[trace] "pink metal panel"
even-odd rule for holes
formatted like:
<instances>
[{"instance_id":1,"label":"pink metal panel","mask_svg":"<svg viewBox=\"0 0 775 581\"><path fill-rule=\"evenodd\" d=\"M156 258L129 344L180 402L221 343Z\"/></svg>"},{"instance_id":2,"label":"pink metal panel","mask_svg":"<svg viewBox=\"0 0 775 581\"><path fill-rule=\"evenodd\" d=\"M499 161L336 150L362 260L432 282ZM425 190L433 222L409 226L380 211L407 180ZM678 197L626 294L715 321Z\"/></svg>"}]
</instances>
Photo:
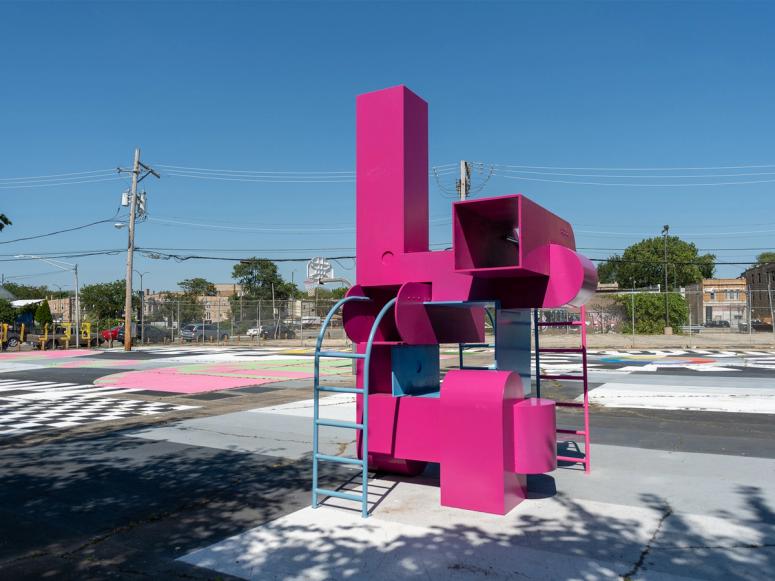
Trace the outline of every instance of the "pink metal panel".
<instances>
[{"instance_id":1,"label":"pink metal panel","mask_svg":"<svg viewBox=\"0 0 775 581\"><path fill-rule=\"evenodd\" d=\"M368 285L383 285L403 282L397 258L405 253L428 251L428 158L427 103L402 85L358 96L356 105L357 115L356 127L357 141L356 164L356 220L359 225L369 226L356 229L357 283Z\"/></svg>"},{"instance_id":2,"label":"pink metal panel","mask_svg":"<svg viewBox=\"0 0 775 581\"><path fill-rule=\"evenodd\" d=\"M443 446L441 453L441 505L504 515L526 497L526 477L506 470L507 459L513 455L512 406L524 396L520 376L516 373L501 371L455 370L448 372L441 389L441 430Z\"/></svg>"},{"instance_id":3,"label":"pink metal panel","mask_svg":"<svg viewBox=\"0 0 775 581\"><path fill-rule=\"evenodd\" d=\"M526 474L539 474L555 470L557 465L556 454L556 424L555 403L551 400L535 398L531 398L514 403L512 407L513 417L512 423L514 446L514 453L507 465L508 470Z\"/></svg>"},{"instance_id":4,"label":"pink metal panel","mask_svg":"<svg viewBox=\"0 0 775 581\"><path fill-rule=\"evenodd\" d=\"M402 340L408 344L477 343L484 341L484 325L485 313L483 307L458 308L436 307L422 304L432 300L432 284L409 282L402 286L398 293L395 314L396 325Z\"/></svg>"}]
</instances>

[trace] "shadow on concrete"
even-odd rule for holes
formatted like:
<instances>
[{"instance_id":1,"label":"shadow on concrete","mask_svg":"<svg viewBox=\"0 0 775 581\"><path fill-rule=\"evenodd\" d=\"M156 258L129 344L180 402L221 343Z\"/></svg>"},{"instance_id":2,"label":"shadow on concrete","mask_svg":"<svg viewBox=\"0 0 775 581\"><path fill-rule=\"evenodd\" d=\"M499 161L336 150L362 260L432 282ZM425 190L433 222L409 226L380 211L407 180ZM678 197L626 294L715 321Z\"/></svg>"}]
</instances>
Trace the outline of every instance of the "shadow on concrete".
<instances>
[{"instance_id":1,"label":"shadow on concrete","mask_svg":"<svg viewBox=\"0 0 775 581\"><path fill-rule=\"evenodd\" d=\"M644 496L641 500L652 514L647 527L641 517L616 517L601 511L591 511L583 504L559 494L554 497L567 512L567 520L527 514L500 527L483 528L459 524L426 527L419 514L416 526L396 524L391 535L376 520L355 522L344 518L334 540L328 527L307 524L300 526L281 521L271 523L265 530L271 537L270 546L264 545L267 537L244 535L219 543L216 556L193 557L208 567L226 566L226 572L243 573L256 579L423 579L637 579L641 578L726 579L759 580L769 578L775 565L772 530L775 514L762 502L761 489L743 489L750 512L746 517L736 516L736 521L743 524L771 525L760 544L741 543L734 535L715 534L710 545L708 533L690 522L691 518L677 514L657 495ZM659 545L662 535L672 542L666 545Z\"/></svg>"},{"instance_id":2,"label":"shadow on concrete","mask_svg":"<svg viewBox=\"0 0 775 581\"><path fill-rule=\"evenodd\" d=\"M118 436L110 436L0 451L0 578L92 578L104 568L120 576L151 575L157 578L172 578L179 574L211 575L172 560L196 548L269 521L309 503L310 462L292 462L272 456L247 454Z\"/></svg>"},{"instance_id":3,"label":"shadow on concrete","mask_svg":"<svg viewBox=\"0 0 775 581\"><path fill-rule=\"evenodd\" d=\"M173 561L178 557L273 520L309 504L310 462L290 462L274 457L190 447L167 442L110 436L0 452L0 568L5 578L101 578L109 574L120 578L149 577L163 579L216 577L213 571ZM763 532L756 539L702 529L688 517L675 512L658 494L640 498L652 515L649 527L637 517L613 516L555 491L553 477L530 477L534 498L552 497L566 511L564 520L553 515L525 514L499 528L460 525L430 526L422 522L377 546L362 535L364 523L341 525L347 541L331 542L324 527L286 527L275 520L270 526L281 541L269 552L241 545L243 536L224 542L224 550L242 551L244 562L284 576L312 571L321 578L359 578L355 572L373 571L372 579L383 578L380 570L398 578L462 579L475 577L562 579L571 575L584 579L637 578L649 572L665 572L698 579L766 579L775 568L775 512L766 504L760 488L744 485L736 490L745 500L745 513L711 515ZM322 478L342 482L352 473L332 472Z\"/></svg>"}]
</instances>

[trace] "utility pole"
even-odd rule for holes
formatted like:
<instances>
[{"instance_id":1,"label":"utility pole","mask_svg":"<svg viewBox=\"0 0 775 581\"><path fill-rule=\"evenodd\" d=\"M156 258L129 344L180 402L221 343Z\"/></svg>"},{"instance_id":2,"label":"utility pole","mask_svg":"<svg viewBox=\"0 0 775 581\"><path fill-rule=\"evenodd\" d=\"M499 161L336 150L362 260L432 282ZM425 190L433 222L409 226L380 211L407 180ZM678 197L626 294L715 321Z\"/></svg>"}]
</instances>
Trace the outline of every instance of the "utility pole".
<instances>
[{"instance_id":1,"label":"utility pole","mask_svg":"<svg viewBox=\"0 0 775 581\"><path fill-rule=\"evenodd\" d=\"M128 229L128 240L126 268L125 312L124 333L124 351L131 351L132 345L132 331L131 327L132 315L132 286L133 266L134 234L137 211L137 187L139 182L149 175L153 175L157 178L161 178L157 172L140 161L140 148L135 148L132 170L126 170L118 167L118 172L131 173L131 189L129 195L129 203L130 211Z\"/></svg>"},{"instance_id":2,"label":"utility pole","mask_svg":"<svg viewBox=\"0 0 775 581\"><path fill-rule=\"evenodd\" d=\"M636 282L633 278L632 285L632 314L631 312L632 318L632 343L633 349L635 346L635 329L636 325L635 304L635 288Z\"/></svg>"},{"instance_id":3,"label":"utility pole","mask_svg":"<svg viewBox=\"0 0 775 581\"><path fill-rule=\"evenodd\" d=\"M768 275L768 297L769 303L771 324L774 337L775 335L775 310L773 307L772 286L772 282L771 284L773 274L769 273L764 273Z\"/></svg>"},{"instance_id":4,"label":"utility pole","mask_svg":"<svg viewBox=\"0 0 775 581\"><path fill-rule=\"evenodd\" d=\"M664 281L665 303L665 334L671 333L669 320L668 293L668 277L667 244L667 238L669 231L669 225L664 225L662 231L664 243Z\"/></svg>"},{"instance_id":5,"label":"utility pole","mask_svg":"<svg viewBox=\"0 0 775 581\"><path fill-rule=\"evenodd\" d=\"M457 188L460 200L463 201L467 199L470 192L470 181L471 169L468 161L460 160L460 178L457 184Z\"/></svg>"}]
</instances>

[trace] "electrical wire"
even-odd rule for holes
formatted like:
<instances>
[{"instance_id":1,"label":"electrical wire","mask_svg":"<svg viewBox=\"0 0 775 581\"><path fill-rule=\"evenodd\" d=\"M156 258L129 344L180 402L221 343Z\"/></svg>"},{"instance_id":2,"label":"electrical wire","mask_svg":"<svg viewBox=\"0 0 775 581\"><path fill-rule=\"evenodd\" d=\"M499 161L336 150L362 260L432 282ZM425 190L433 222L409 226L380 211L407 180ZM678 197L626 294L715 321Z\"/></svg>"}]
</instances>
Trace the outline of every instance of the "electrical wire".
<instances>
[{"instance_id":1,"label":"electrical wire","mask_svg":"<svg viewBox=\"0 0 775 581\"><path fill-rule=\"evenodd\" d=\"M563 170L611 171L702 171L742 169L758 169L775 168L775 164L745 165L703 166L683 167L641 167L633 168L611 167L574 167L552 166L538 166L526 165L504 164L493 164L497 167L524 169Z\"/></svg>"},{"instance_id":2,"label":"electrical wire","mask_svg":"<svg viewBox=\"0 0 775 581\"><path fill-rule=\"evenodd\" d=\"M114 222L117 218L117 214L108 219L100 220L74 227L59 230L43 234L17 238L12 240L0 241L0 245L10 244L17 242L42 238L79 230L103 223Z\"/></svg>"},{"instance_id":3,"label":"electrical wire","mask_svg":"<svg viewBox=\"0 0 775 581\"><path fill-rule=\"evenodd\" d=\"M108 177L97 179L93 179L69 181L38 183L31 184L29 183L24 183L8 185L4 184L0 185L0 189L10 189L29 188L72 185L94 183L121 180L127 179L121 176L117 176L115 177Z\"/></svg>"},{"instance_id":4,"label":"electrical wire","mask_svg":"<svg viewBox=\"0 0 775 581\"><path fill-rule=\"evenodd\" d=\"M72 176L84 176L90 174L98 174L115 173L115 168L109 168L107 169L87 171L44 175L36 176L13 177L11 178L0 178L0 182L19 181L32 181L45 180L66 179Z\"/></svg>"},{"instance_id":5,"label":"electrical wire","mask_svg":"<svg viewBox=\"0 0 775 581\"><path fill-rule=\"evenodd\" d=\"M775 179L769 180L756 180L716 182L672 183L632 183L610 182L599 182L577 181L536 178L499 174L499 176L508 179L537 182L558 183L576 185L609 186L626 187L672 187L676 188L685 187L709 187L771 183L775 183ZM626 177L631 178L634 176L627 176Z\"/></svg>"}]
</instances>

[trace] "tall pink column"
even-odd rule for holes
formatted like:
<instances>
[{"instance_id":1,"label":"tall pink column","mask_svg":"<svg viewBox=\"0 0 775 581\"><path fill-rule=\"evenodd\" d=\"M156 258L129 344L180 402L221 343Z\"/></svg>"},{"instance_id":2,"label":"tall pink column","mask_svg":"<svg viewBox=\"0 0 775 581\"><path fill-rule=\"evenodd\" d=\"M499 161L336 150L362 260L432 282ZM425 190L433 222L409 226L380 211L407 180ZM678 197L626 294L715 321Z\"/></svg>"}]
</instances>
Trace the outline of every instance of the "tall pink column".
<instances>
[{"instance_id":1,"label":"tall pink column","mask_svg":"<svg viewBox=\"0 0 775 581\"><path fill-rule=\"evenodd\" d=\"M427 102L402 85L357 96L356 209L357 283L363 285L378 285L399 284L403 282L399 263L404 253L429 251L428 214L428 151Z\"/></svg>"}]
</instances>

